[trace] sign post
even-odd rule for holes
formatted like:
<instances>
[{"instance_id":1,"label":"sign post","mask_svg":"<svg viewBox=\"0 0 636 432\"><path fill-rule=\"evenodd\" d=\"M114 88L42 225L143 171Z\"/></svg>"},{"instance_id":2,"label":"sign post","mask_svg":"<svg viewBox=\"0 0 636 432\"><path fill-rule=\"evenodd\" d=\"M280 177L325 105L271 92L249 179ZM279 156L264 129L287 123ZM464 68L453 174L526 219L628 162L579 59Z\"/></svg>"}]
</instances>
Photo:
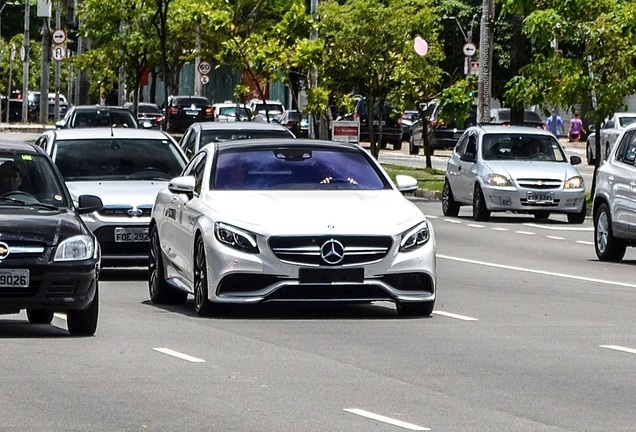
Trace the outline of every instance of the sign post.
<instances>
[{"instance_id":1,"label":"sign post","mask_svg":"<svg viewBox=\"0 0 636 432\"><path fill-rule=\"evenodd\" d=\"M359 121L332 121L332 140L335 141L344 142L359 143L360 129L360 125Z\"/></svg>"}]
</instances>

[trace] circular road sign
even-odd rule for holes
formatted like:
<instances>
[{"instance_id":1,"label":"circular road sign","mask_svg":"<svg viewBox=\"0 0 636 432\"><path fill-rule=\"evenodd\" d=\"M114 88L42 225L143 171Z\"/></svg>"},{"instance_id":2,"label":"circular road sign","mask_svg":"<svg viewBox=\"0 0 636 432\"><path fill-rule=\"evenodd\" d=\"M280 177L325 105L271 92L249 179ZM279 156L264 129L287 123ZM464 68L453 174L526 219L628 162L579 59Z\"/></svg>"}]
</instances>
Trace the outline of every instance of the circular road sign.
<instances>
[{"instance_id":1,"label":"circular road sign","mask_svg":"<svg viewBox=\"0 0 636 432\"><path fill-rule=\"evenodd\" d=\"M206 75L202 75L200 78L202 84L204 84L204 85L209 83L209 77Z\"/></svg>"},{"instance_id":2,"label":"circular road sign","mask_svg":"<svg viewBox=\"0 0 636 432\"><path fill-rule=\"evenodd\" d=\"M463 47L463 52L465 56L469 56L469 57L473 56L476 52L476 46L472 43L466 43Z\"/></svg>"},{"instance_id":3,"label":"circular road sign","mask_svg":"<svg viewBox=\"0 0 636 432\"><path fill-rule=\"evenodd\" d=\"M59 61L65 59L66 57L66 47L63 45L55 45L52 49L52 56L55 60Z\"/></svg>"},{"instance_id":4,"label":"circular road sign","mask_svg":"<svg viewBox=\"0 0 636 432\"><path fill-rule=\"evenodd\" d=\"M198 72L202 75L207 75L209 74L211 70L211 66L209 62L205 61L201 61L198 65Z\"/></svg>"},{"instance_id":5,"label":"circular road sign","mask_svg":"<svg viewBox=\"0 0 636 432\"><path fill-rule=\"evenodd\" d=\"M63 44L66 40L66 34L64 30L62 29L56 29L52 34L52 39L55 44Z\"/></svg>"}]
</instances>

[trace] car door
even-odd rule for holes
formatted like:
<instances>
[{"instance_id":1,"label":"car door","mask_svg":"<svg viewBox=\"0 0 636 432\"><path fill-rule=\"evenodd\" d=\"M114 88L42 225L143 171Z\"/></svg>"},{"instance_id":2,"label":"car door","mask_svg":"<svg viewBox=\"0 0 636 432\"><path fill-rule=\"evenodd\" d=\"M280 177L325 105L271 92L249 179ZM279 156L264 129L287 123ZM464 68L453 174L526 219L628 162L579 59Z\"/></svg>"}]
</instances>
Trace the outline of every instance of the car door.
<instances>
[{"instance_id":1,"label":"car door","mask_svg":"<svg viewBox=\"0 0 636 432\"><path fill-rule=\"evenodd\" d=\"M636 131L625 131L625 133L619 143L612 165L612 172L609 178L612 190L612 202L614 218L613 223L613 228L616 235L627 235L636 239L636 170L635 166L636 156Z\"/></svg>"},{"instance_id":2,"label":"car door","mask_svg":"<svg viewBox=\"0 0 636 432\"><path fill-rule=\"evenodd\" d=\"M474 158L476 157L477 147L476 143L477 135L472 131L467 131L459 140L447 164L447 176L455 200L465 203L470 203L472 199L474 176L471 176L471 170L474 165ZM466 160L462 160L462 156L469 159L471 153L473 157L473 161Z\"/></svg>"}]
</instances>

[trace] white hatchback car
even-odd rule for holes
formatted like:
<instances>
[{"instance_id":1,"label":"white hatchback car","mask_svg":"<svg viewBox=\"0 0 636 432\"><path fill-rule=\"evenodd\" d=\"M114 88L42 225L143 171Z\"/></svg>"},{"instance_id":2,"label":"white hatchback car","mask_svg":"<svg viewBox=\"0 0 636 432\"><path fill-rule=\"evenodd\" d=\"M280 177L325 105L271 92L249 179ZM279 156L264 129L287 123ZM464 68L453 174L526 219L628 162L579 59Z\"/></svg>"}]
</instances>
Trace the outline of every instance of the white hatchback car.
<instances>
[{"instance_id":1,"label":"white hatchback car","mask_svg":"<svg viewBox=\"0 0 636 432\"><path fill-rule=\"evenodd\" d=\"M511 212L532 214L538 219L547 219L551 213L565 213L570 223L582 224L586 217L585 188L584 180L573 166L582 162L579 156L571 156L569 160L558 140L548 131L530 127L484 126L475 126L467 129L458 142L448 162L442 196L442 209L445 216L457 216L462 205L472 205L474 220L487 221L492 212Z\"/></svg>"},{"instance_id":2,"label":"white hatchback car","mask_svg":"<svg viewBox=\"0 0 636 432\"><path fill-rule=\"evenodd\" d=\"M364 149L354 144L295 139L270 139L211 143L200 150L189 163L181 176L172 180L157 196L150 225L149 294L153 303L184 303L189 295L194 296L194 307L197 314L222 313L229 305L284 301L395 302L399 314L427 316L432 313L436 296L436 244L432 226L419 209L401 193L416 190L417 182L413 177L398 176L395 185L381 167Z\"/></svg>"}]
</instances>

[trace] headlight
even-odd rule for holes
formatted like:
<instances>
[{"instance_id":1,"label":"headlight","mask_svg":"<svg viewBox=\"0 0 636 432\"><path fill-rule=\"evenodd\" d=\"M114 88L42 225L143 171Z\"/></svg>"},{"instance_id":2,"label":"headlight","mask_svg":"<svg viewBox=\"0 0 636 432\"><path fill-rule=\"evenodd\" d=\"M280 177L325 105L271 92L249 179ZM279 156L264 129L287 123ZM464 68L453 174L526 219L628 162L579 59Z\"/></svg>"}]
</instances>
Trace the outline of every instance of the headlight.
<instances>
[{"instance_id":1,"label":"headlight","mask_svg":"<svg viewBox=\"0 0 636 432\"><path fill-rule=\"evenodd\" d=\"M92 237L85 235L79 235L77 236L71 237L61 242L58 246L54 257L54 261L76 261L89 259L94 257L96 252L96 247Z\"/></svg>"},{"instance_id":2,"label":"headlight","mask_svg":"<svg viewBox=\"0 0 636 432\"><path fill-rule=\"evenodd\" d=\"M400 243L400 247L399 251L402 252L413 250L425 244L429 240L430 236L429 228L427 222L425 222L409 230L402 234L402 238Z\"/></svg>"},{"instance_id":3,"label":"headlight","mask_svg":"<svg viewBox=\"0 0 636 432\"><path fill-rule=\"evenodd\" d=\"M510 187L513 186L513 185L511 181L508 177L498 174L489 174L486 180L489 185L493 186L497 186L501 187L506 186Z\"/></svg>"},{"instance_id":4,"label":"headlight","mask_svg":"<svg viewBox=\"0 0 636 432\"><path fill-rule=\"evenodd\" d=\"M579 189L584 187L584 181L582 177L580 176L576 176L569 179L565 182L564 189Z\"/></svg>"},{"instance_id":5,"label":"headlight","mask_svg":"<svg viewBox=\"0 0 636 432\"><path fill-rule=\"evenodd\" d=\"M222 243L236 249L250 253L258 253L259 251L256 241L256 236L252 233L224 223L216 222L214 228L216 238Z\"/></svg>"}]
</instances>

